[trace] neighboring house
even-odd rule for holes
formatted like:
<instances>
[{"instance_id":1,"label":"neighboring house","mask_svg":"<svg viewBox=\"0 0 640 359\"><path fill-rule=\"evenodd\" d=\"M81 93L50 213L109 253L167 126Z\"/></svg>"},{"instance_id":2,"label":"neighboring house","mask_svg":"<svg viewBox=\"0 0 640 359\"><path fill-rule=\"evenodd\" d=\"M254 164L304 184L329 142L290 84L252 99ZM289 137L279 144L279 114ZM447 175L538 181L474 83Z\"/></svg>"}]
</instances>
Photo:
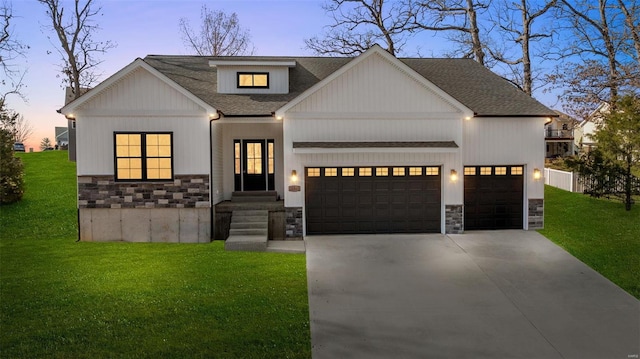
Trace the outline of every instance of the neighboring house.
<instances>
[{"instance_id":1,"label":"neighboring house","mask_svg":"<svg viewBox=\"0 0 640 359\"><path fill-rule=\"evenodd\" d=\"M55 127L55 144L61 149L67 149L68 147L69 142L68 133L68 127Z\"/></svg>"},{"instance_id":2,"label":"neighboring house","mask_svg":"<svg viewBox=\"0 0 640 359\"><path fill-rule=\"evenodd\" d=\"M533 229L543 228L543 182L539 175L544 165L543 126L555 113L470 59L397 59L377 45L355 58L150 56L136 60L60 111L76 121L79 228L81 240L105 240L206 242L225 225L218 212L237 193L270 191L283 199L283 215L269 225L285 227L286 237L343 233L460 233L465 230L510 228Z\"/></svg>"},{"instance_id":3,"label":"neighboring house","mask_svg":"<svg viewBox=\"0 0 640 359\"><path fill-rule=\"evenodd\" d=\"M593 137L597 128L597 125L601 119L603 114L608 113L610 105L603 102L585 119L576 127L575 136L577 145L578 145L581 151L589 151L597 145Z\"/></svg>"},{"instance_id":4,"label":"neighboring house","mask_svg":"<svg viewBox=\"0 0 640 359\"><path fill-rule=\"evenodd\" d=\"M557 117L551 118L549 122L545 124L545 136L546 158L563 157L575 155L577 150L575 145L574 128L577 127L577 121L569 116L556 110Z\"/></svg>"}]
</instances>

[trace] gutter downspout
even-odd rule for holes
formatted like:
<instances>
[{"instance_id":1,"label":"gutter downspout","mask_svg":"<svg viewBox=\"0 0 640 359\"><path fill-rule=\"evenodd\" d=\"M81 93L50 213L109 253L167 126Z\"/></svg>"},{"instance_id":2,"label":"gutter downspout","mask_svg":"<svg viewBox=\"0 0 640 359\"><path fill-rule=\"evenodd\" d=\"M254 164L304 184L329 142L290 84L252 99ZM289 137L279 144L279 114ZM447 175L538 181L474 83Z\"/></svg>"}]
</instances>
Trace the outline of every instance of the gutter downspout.
<instances>
[{"instance_id":1,"label":"gutter downspout","mask_svg":"<svg viewBox=\"0 0 640 359\"><path fill-rule=\"evenodd\" d=\"M214 241L215 225L214 210L215 208L212 199L212 194L213 164L212 143L213 145L212 127L213 121L216 121L220 119L221 115L220 111L216 111L215 116L209 116L209 146L208 150L209 154L209 162L210 168L209 173L210 177L209 182L209 190L210 214L210 241Z\"/></svg>"},{"instance_id":2,"label":"gutter downspout","mask_svg":"<svg viewBox=\"0 0 640 359\"><path fill-rule=\"evenodd\" d=\"M209 191L210 211L210 242L213 241L214 235L215 226L214 219L214 206L212 202L212 186L213 170L212 141L213 143L212 134L212 123L216 119L210 118L209 123L209 146L208 150L209 154L209 162L210 168L209 173L210 177L209 182L210 187Z\"/></svg>"}]
</instances>

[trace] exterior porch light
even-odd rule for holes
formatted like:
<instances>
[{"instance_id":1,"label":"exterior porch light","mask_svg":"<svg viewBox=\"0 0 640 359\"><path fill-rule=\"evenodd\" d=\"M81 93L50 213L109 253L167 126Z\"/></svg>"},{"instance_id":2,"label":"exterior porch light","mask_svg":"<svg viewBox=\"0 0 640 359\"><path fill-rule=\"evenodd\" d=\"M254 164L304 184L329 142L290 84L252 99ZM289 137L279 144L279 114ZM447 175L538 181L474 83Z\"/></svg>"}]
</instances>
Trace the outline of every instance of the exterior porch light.
<instances>
[{"instance_id":1,"label":"exterior porch light","mask_svg":"<svg viewBox=\"0 0 640 359\"><path fill-rule=\"evenodd\" d=\"M469 121L473 118L471 116L467 116L463 118L465 119L463 120Z\"/></svg>"},{"instance_id":2,"label":"exterior porch light","mask_svg":"<svg viewBox=\"0 0 640 359\"><path fill-rule=\"evenodd\" d=\"M291 172L291 176L290 178L292 183L297 183L298 179L297 172L296 170L292 170Z\"/></svg>"},{"instance_id":3,"label":"exterior porch light","mask_svg":"<svg viewBox=\"0 0 640 359\"><path fill-rule=\"evenodd\" d=\"M450 174L450 178L451 182L456 182L458 179L458 175L456 170L455 169L451 169Z\"/></svg>"},{"instance_id":4,"label":"exterior porch light","mask_svg":"<svg viewBox=\"0 0 640 359\"><path fill-rule=\"evenodd\" d=\"M542 178L540 169L536 168L535 168L533 172L533 174L534 180L538 180Z\"/></svg>"},{"instance_id":5,"label":"exterior porch light","mask_svg":"<svg viewBox=\"0 0 640 359\"><path fill-rule=\"evenodd\" d=\"M70 114L66 114L65 117L66 119L71 120L75 120L75 115L72 113L68 113Z\"/></svg>"}]
</instances>

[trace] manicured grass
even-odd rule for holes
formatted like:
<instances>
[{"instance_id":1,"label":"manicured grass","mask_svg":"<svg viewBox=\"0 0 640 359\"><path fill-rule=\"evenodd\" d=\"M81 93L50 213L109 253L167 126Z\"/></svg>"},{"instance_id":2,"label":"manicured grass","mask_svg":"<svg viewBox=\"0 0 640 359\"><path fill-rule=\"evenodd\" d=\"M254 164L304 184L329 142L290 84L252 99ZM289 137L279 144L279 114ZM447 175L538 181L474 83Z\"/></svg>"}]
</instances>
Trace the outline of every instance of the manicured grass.
<instances>
[{"instance_id":1,"label":"manicured grass","mask_svg":"<svg viewBox=\"0 0 640 359\"><path fill-rule=\"evenodd\" d=\"M592 198L586 195L564 191L550 186L545 186L545 229L539 232L545 236L640 300L640 203L633 205L631 211L625 211L623 204L617 201Z\"/></svg>"},{"instance_id":2,"label":"manicured grass","mask_svg":"<svg viewBox=\"0 0 640 359\"><path fill-rule=\"evenodd\" d=\"M74 164L66 161L66 151L22 154L26 172L26 194L22 202L0 208L0 357L5 358L271 358L310 358L310 343L305 256L292 254L224 252L222 242L206 244L96 243L76 242L75 177Z\"/></svg>"}]
</instances>

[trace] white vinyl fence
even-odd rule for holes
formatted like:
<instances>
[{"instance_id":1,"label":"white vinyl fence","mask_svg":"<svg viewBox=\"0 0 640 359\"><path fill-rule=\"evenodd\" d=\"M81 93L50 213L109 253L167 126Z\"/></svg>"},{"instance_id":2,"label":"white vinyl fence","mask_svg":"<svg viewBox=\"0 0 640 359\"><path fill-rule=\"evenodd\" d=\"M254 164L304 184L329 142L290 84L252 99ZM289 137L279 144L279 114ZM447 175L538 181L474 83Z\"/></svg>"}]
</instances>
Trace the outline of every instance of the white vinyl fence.
<instances>
[{"instance_id":1,"label":"white vinyl fence","mask_svg":"<svg viewBox=\"0 0 640 359\"><path fill-rule=\"evenodd\" d=\"M578 175L571 172L562 171L548 168L544 168L544 174L545 184L553 186L567 191L574 192L583 192L583 186L578 180Z\"/></svg>"}]
</instances>

